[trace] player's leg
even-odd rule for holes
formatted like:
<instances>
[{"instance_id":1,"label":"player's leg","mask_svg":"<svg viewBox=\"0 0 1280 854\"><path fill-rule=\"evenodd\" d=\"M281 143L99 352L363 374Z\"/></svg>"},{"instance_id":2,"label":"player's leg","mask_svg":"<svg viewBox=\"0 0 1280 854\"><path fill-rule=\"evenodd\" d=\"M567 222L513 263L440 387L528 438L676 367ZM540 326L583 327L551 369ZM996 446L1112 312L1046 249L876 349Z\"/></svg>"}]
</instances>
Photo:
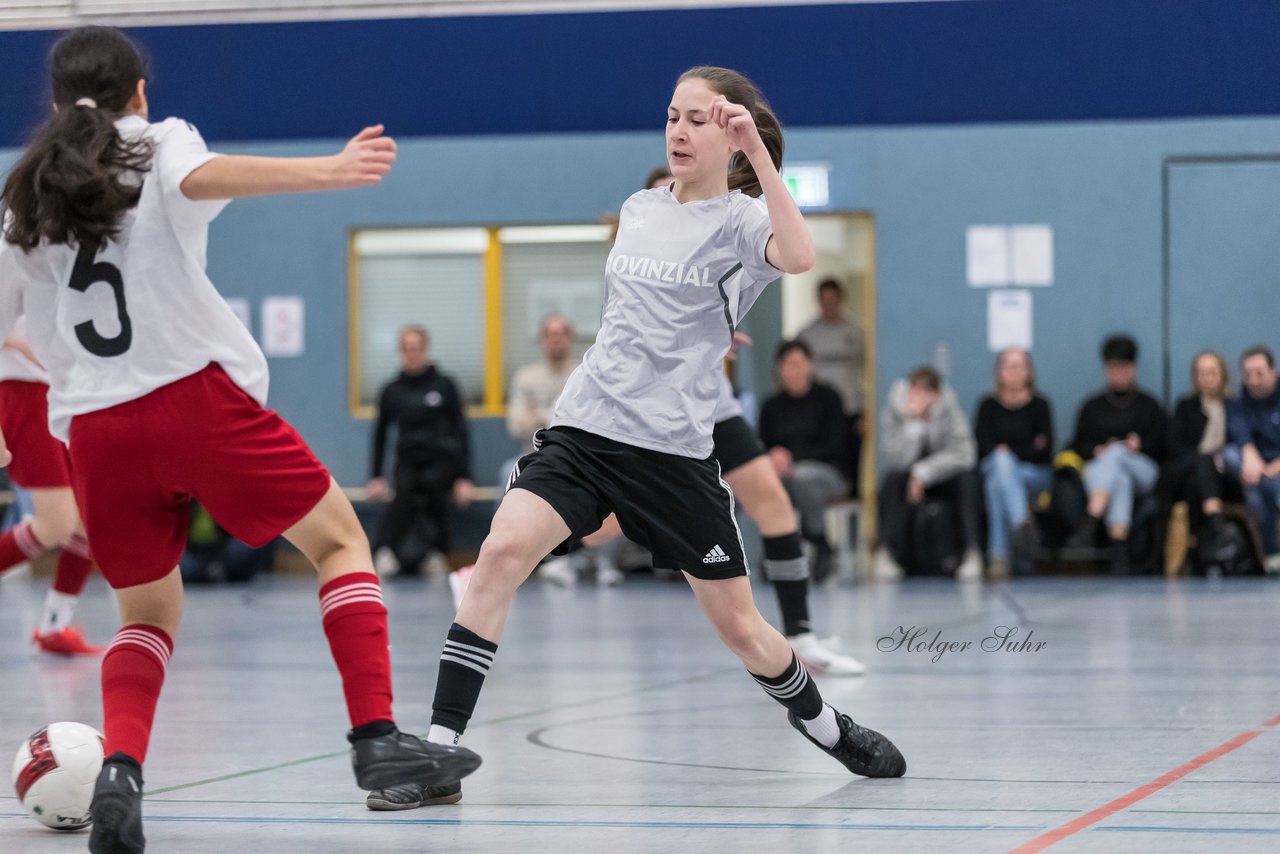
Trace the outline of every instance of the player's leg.
<instances>
[{"instance_id":1,"label":"player's leg","mask_svg":"<svg viewBox=\"0 0 1280 854\"><path fill-rule=\"evenodd\" d=\"M803 555L793 507L786 491L767 457L759 456L725 473L724 477L735 497L759 528L764 545L764 574L775 590L783 620L783 630L789 643L805 664L819 671L837 675L860 675L866 671L861 662L823 644L812 630L809 608L809 566Z\"/></svg>"},{"instance_id":2,"label":"player's leg","mask_svg":"<svg viewBox=\"0 0 1280 854\"><path fill-rule=\"evenodd\" d=\"M795 728L854 773L875 777L898 777L905 773L905 762L896 747L883 735L860 726L825 703L816 685L781 634L766 622L755 607L747 577L711 579L698 578L686 572L698 602L715 627L724 644L737 655L752 676L768 694L788 709L790 721Z\"/></svg>"},{"instance_id":3,"label":"player's leg","mask_svg":"<svg viewBox=\"0 0 1280 854\"><path fill-rule=\"evenodd\" d=\"M56 529L49 536L59 536L60 547L52 586L46 597L40 620L33 634L33 640L43 651L67 655L95 655L103 652L103 648L89 644L79 629L71 624L79 597L92 570L93 561L72 488L68 487L31 490L37 519L56 519Z\"/></svg>"}]
</instances>

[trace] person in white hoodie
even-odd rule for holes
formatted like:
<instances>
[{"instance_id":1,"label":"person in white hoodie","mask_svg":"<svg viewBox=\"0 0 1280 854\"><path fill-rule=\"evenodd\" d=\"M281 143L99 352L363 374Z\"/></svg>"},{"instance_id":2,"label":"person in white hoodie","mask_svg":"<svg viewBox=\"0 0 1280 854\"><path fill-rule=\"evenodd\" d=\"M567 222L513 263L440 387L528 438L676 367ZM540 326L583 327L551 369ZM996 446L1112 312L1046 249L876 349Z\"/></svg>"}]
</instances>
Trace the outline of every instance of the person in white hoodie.
<instances>
[{"instance_id":1,"label":"person in white hoodie","mask_svg":"<svg viewBox=\"0 0 1280 854\"><path fill-rule=\"evenodd\" d=\"M882 479L878 497L880 544L876 554L875 568L877 577L885 581L901 578L912 513L930 497L954 502L958 506L964 543L964 556L955 573L958 581L978 581L983 574L979 549L978 491L974 467L976 463L976 444L966 415L953 390L943 386L939 373L931 367L918 367L892 386L881 419L881 442L888 469Z\"/></svg>"}]
</instances>

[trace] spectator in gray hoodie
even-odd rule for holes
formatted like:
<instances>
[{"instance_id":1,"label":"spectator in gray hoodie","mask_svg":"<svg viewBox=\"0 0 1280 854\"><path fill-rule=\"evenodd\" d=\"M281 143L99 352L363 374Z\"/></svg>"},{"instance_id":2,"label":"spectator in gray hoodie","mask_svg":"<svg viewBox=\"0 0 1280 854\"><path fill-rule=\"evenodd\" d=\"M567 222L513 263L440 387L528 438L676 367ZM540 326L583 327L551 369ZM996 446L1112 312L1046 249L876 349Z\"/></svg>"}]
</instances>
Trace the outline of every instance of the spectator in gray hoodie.
<instances>
[{"instance_id":1,"label":"spectator in gray hoodie","mask_svg":"<svg viewBox=\"0 0 1280 854\"><path fill-rule=\"evenodd\" d=\"M943 387L939 373L931 367L919 367L893 385L881 417L881 442L888 469L880 485L878 500L880 546L876 554L876 576L886 581L902 577L903 552L909 542L911 517L927 498L940 498L956 504L960 514L965 556L956 571L957 581L976 581L982 578L982 564L979 549L978 489L975 471L976 445L968 420L952 389Z\"/></svg>"}]
</instances>

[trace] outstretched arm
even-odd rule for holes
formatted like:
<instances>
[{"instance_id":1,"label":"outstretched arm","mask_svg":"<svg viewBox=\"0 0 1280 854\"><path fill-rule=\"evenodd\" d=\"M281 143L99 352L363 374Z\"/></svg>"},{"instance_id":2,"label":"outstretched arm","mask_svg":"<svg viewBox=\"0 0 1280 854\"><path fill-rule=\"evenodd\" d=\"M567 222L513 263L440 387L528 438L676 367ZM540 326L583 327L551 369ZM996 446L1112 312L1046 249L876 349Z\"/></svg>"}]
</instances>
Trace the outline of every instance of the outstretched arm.
<instances>
[{"instance_id":1,"label":"outstretched arm","mask_svg":"<svg viewBox=\"0 0 1280 854\"><path fill-rule=\"evenodd\" d=\"M272 157L229 155L215 157L192 171L180 184L184 196L194 201L204 201L289 193L348 189L377 184L389 173L396 158L396 143L391 137L383 136L383 125L376 125L363 130L349 141L342 151L335 155L320 157Z\"/></svg>"}]
</instances>

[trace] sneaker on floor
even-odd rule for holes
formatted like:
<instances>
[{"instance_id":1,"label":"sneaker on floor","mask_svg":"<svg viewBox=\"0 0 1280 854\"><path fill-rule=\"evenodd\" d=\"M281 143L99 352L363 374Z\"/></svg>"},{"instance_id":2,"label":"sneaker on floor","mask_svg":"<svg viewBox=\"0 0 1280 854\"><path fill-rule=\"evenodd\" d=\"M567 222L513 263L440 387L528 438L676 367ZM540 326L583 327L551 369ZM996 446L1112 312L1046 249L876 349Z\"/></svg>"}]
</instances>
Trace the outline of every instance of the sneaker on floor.
<instances>
[{"instance_id":1,"label":"sneaker on floor","mask_svg":"<svg viewBox=\"0 0 1280 854\"><path fill-rule=\"evenodd\" d=\"M33 632L32 640L44 652L69 656L83 655L88 656L94 656L103 654L104 648L90 644L85 638L81 629L73 626L69 626L59 631L42 634L37 630Z\"/></svg>"},{"instance_id":2,"label":"sneaker on floor","mask_svg":"<svg viewBox=\"0 0 1280 854\"><path fill-rule=\"evenodd\" d=\"M974 549L966 550L963 560L956 571L956 580L960 582L978 582L982 580L983 574L982 558L979 552Z\"/></svg>"},{"instance_id":3,"label":"sneaker on floor","mask_svg":"<svg viewBox=\"0 0 1280 854\"><path fill-rule=\"evenodd\" d=\"M1264 571L1267 576L1275 576L1280 575L1280 554L1266 556L1264 563Z\"/></svg>"},{"instance_id":4,"label":"sneaker on floor","mask_svg":"<svg viewBox=\"0 0 1280 854\"><path fill-rule=\"evenodd\" d=\"M539 567L537 572L540 579L557 585L566 587L575 585L577 581L577 575L572 562L568 557L553 557L543 562Z\"/></svg>"},{"instance_id":5,"label":"sneaker on floor","mask_svg":"<svg viewBox=\"0 0 1280 854\"><path fill-rule=\"evenodd\" d=\"M424 786L414 783L374 790L368 794L366 801L367 809L377 811L392 811L412 809L423 806L453 804L462 800L462 790L460 781L451 784L440 786Z\"/></svg>"},{"instance_id":6,"label":"sneaker on floor","mask_svg":"<svg viewBox=\"0 0 1280 854\"><path fill-rule=\"evenodd\" d=\"M92 822L88 847L91 854L143 854L145 847L142 820L143 781L140 766L127 755L117 752L105 760L97 779L90 807Z\"/></svg>"},{"instance_id":7,"label":"sneaker on floor","mask_svg":"<svg viewBox=\"0 0 1280 854\"><path fill-rule=\"evenodd\" d=\"M596 578L597 584L600 586L609 587L616 586L622 583L625 577L623 572L619 569L617 565L611 562L602 562L597 565Z\"/></svg>"},{"instance_id":8,"label":"sneaker on floor","mask_svg":"<svg viewBox=\"0 0 1280 854\"><path fill-rule=\"evenodd\" d=\"M840 652L822 641L812 631L788 637L788 641L796 655L806 667L812 671L832 676L862 676L865 672L865 666L855 658Z\"/></svg>"},{"instance_id":9,"label":"sneaker on floor","mask_svg":"<svg viewBox=\"0 0 1280 854\"><path fill-rule=\"evenodd\" d=\"M400 563L393 550L388 547L382 547L377 550L374 555L374 568L376 573L381 577L386 577L393 576L399 573L400 569Z\"/></svg>"},{"instance_id":10,"label":"sneaker on floor","mask_svg":"<svg viewBox=\"0 0 1280 854\"><path fill-rule=\"evenodd\" d=\"M902 579L904 573L902 568L889 552L888 548L881 548L876 551L874 559L874 574L876 579L880 581L897 581Z\"/></svg>"},{"instance_id":11,"label":"sneaker on floor","mask_svg":"<svg viewBox=\"0 0 1280 854\"><path fill-rule=\"evenodd\" d=\"M448 579L454 606L456 611L460 606L474 569L474 565L467 565L449 574Z\"/></svg>"},{"instance_id":12,"label":"sneaker on floor","mask_svg":"<svg viewBox=\"0 0 1280 854\"><path fill-rule=\"evenodd\" d=\"M408 783L417 783L424 786L442 786L456 782L476 770L481 763L480 757L472 751L458 746L433 744L412 735L395 730L385 735L352 741L351 755L353 767L358 785L366 790L383 789Z\"/></svg>"},{"instance_id":13,"label":"sneaker on floor","mask_svg":"<svg viewBox=\"0 0 1280 854\"><path fill-rule=\"evenodd\" d=\"M835 712L840 731L840 739L829 749L810 736L797 716L789 710L787 719L807 739L841 763L853 773L867 777L890 778L904 776L906 769L905 759L894 745L881 733L859 726L846 715Z\"/></svg>"},{"instance_id":14,"label":"sneaker on floor","mask_svg":"<svg viewBox=\"0 0 1280 854\"><path fill-rule=\"evenodd\" d=\"M447 560L445 556L439 552L432 552L423 562L420 569L422 575L429 579L438 579L446 577L450 573L450 569Z\"/></svg>"}]
</instances>

